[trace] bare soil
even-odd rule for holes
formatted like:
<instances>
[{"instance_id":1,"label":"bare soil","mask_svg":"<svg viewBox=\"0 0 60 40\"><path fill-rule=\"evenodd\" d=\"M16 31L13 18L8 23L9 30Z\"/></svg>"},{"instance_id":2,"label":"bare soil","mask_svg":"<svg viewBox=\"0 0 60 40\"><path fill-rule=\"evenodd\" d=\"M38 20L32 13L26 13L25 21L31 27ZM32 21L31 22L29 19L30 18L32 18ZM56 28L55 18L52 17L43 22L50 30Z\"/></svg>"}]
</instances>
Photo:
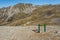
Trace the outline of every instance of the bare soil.
<instances>
[{"instance_id":1,"label":"bare soil","mask_svg":"<svg viewBox=\"0 0 60 40\"><path fill-rule=\"evenodd\" d=\"M39 33L37 33L38 26L27 26L21 27L23 26L13 27L14 26L11 27L7 26L9 27L5 26L3 26L1 27L0 25L0 40L60 40L60 26L47 26L46 30L47 28L47 31L46 32L42 31L45 29L43 28L45 27L41 26L41 32Z\"/></svg>"}]
</instances>

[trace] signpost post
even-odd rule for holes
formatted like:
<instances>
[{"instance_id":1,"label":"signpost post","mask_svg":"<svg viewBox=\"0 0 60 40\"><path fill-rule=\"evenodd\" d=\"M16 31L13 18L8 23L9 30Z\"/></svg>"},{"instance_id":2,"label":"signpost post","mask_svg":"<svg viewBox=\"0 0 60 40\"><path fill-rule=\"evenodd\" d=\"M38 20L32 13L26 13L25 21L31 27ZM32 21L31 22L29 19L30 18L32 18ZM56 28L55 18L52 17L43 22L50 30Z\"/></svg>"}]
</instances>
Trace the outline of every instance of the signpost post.
<instances>
[{"instance_id":1,"label":"signpost post","mask_svg":"<svg viewBox=\"0 0 60 40\"><path fill-rule=\"evenodd\" d=\"M46 32L46 24L44 24L44 32Z\"/></svg>"},{"instance_id":2,"label":"signpost post","mask_svg":"<svg viewBox=\"0 0 60 40\"><path fill-rule=\"evenodd\" d=\"M38 33L40 33L40 24L38 24Z\"/></svg>"}]
</instances>

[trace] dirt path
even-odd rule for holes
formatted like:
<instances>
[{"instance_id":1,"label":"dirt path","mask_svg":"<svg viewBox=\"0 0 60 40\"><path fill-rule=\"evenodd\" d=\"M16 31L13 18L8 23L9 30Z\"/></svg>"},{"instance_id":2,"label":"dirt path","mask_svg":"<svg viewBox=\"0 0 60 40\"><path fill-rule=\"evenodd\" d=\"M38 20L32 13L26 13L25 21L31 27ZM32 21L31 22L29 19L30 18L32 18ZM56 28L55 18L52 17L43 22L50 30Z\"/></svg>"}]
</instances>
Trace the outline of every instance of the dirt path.
<instances>
[{"instance_id":1,"label":"dirt path","mask_svg":"<svg viewBox=\"0 0 60 40\"><path fill-rule=\"evenodd\" d=\"M38 40L39 39L40 40L40 38L36 37L34 35L36 32L32 31L33 30L37 29L37 26L30 26L30 27L0 27L0 40ZM46 32L51 31L53 33L54 30L56 30L60 32L60 27L58 26L57 27L51 27L51 26L49 26L47 28L48 31ZM42 29L43 29L43 27L41 27L41 31L43 31ZM36 33L40 35L40 33ZM53 31L52 30L53 30Z\"/></svg>"}]
</instances>

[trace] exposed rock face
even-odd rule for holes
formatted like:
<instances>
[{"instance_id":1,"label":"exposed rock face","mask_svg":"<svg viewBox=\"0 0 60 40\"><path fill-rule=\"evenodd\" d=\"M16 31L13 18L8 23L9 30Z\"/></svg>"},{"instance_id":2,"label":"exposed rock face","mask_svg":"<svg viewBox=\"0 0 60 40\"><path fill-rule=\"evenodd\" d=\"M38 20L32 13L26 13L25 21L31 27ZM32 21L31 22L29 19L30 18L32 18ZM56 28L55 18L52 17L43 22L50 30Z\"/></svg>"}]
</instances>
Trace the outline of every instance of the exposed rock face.
<instances>
[{"instance_id":1,"label":"exposed rock face","mask_svg":"<svg viewBox=\"0 0 60 40\"><path fill-rule=\"evenodd\" d=\"M60 22L60 18L53 18L52 21L54 23L59 24Z\"/></svg>"},{"instance_id":2,"label":"exposed rock face","mask_svg":"<svg viewBox=\"0 0 60 40\"><path fill-rule=\"evenodd\" d=\"M33 7L30 7L29 9L29 7L23 10L24 13L30 13L37 8Z\"/></svg>"},{"instance_id":3,"label":"exposed rock face","mask_svg":"<svg viewBox=\"0 0 60 40\"><path fill-rule=\"evenodd\" d=\"M14 6L11 6L7 8L2 8L2 9L0 9L0 14L1 15L0 18L2 18L3 17L4 21L8 21L10 18L13 17L14 14L16 14L16 13L31 13L34 9L37 9L34 6L31 5L30 7L29 4L18 4ZM23 6L23 8L20 8L21 6ZM6 16L6 17L5 17ZM4 18L5 18L5 19Z\"/></svg>"},{"instance_id":4,"label":"exposed rock face","mask_svg":"<svg viewBox=\"0 0 60 40\"><path fill-rule=\"evenodd\" d=\"M8 16L5 21L6 21L10 20L8 19L14 16L13 15L20 12L18 8L14 8L16 9L12 8L15 6L11 6L7 13L7 17Z\"/></svg>"}]
</instances>

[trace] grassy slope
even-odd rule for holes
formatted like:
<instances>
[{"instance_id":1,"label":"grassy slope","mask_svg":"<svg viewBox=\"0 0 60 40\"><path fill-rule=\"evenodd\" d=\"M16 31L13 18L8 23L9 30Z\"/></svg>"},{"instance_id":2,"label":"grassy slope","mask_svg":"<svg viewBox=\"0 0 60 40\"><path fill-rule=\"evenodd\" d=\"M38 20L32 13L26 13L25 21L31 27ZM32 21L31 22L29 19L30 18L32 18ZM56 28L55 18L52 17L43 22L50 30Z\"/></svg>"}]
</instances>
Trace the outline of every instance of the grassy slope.
<instances>
[{"instance_id":1,"label":"grassy slope","mask_svg":"<svg viewBox=\"0 0 60 40\"><path fill-rule=\"evenodd\" d=\"M59 17L60 19L60 12L59 8L60 10L60 5L49 5L47 6L43 6L39 7L33 11L33 12L28 14L22 13L18 13L13 16L12 21L11 21L7 24L4 25L15 25L15 26L18 25L25 25L23 24L28 25L36 25L40 23L41 24L45 24L43 23L49 24L53 24L51 21L52 18L58 18ZM3 25L5 24L1 24ZM28 22L29 22L29 23L28 24Z\"/></svg>"}]
</instances>

